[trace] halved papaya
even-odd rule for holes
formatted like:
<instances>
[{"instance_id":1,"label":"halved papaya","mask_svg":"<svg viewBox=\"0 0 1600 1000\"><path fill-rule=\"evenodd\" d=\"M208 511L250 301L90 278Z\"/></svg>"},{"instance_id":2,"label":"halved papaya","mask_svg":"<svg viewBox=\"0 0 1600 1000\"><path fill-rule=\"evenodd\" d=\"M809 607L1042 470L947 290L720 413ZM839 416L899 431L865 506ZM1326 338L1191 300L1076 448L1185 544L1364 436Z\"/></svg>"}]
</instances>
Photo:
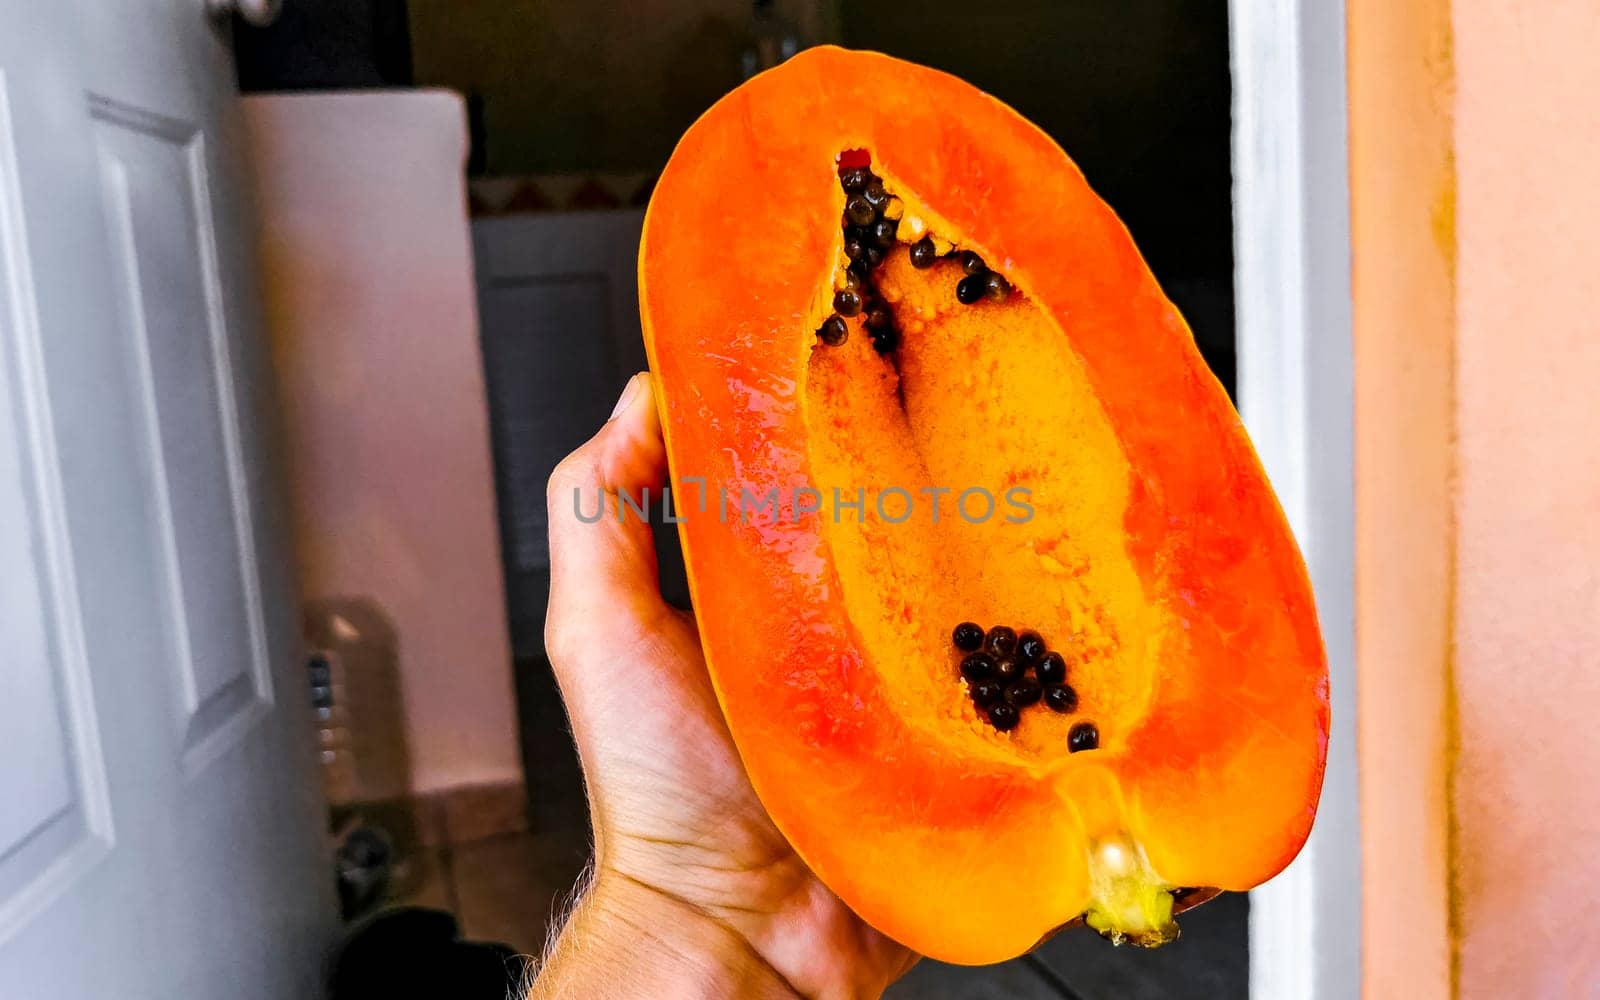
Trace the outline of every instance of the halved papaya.
<instances>
[{"instance_id":1,"label":"halved papaya","mask_svg":"<svg viewBox=\"0 0 1600 1000\"><path fill-rule=\"evenodd\" d=\"M1053 140L1001 103L952 76L876 54L818 47L752 79L716 104L683 137L650 199L639 263L642 320L662 413L693 600L717 694L752 782L776 823L816 874L866 921L921 953L950 962L983 963L1012 957L1079 916L1112 939L1153 945L1174 937L1173 906L1260 884L1292 860L1310 831L1321 786L1328 728L1327 673L1309 583L1292 535L1236 414L1121 224Z\"/></svg>"}]
</instances>

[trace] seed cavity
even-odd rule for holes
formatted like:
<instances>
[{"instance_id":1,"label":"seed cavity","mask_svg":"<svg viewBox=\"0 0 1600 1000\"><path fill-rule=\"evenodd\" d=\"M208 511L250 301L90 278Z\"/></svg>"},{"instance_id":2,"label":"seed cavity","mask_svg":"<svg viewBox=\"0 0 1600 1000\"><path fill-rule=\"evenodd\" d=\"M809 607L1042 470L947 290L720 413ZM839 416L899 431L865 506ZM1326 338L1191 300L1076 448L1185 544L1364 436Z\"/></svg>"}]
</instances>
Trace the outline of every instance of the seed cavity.
<instances>
[{"instance_id":1,"label":"seed cavity","mask_svg":"<svg viewBox=\"0 0 1600 1000\"><path fill-rule=\"evenodd\" d=\"M1019 725L1024 711L1039 704L1058 714L1072 714L1078 710L1079 700L1076 690L1067 683L1068 666L1061 652L1050 650L1044 637L1036 629L996 625L986 630L976 622L963 621L951 630L951 642L960 657L959 670L968 694L981 717L999 732L1007 732ZM1074 753L1099 747L1099 731L1093 722L1079 721L1069 731L1068 750Z\"/></svg>"},{"instance_id":2,"label":"seed cavity","mask_svg":"<svg viewBox=\"0 0 1600 1000\"><path fill-rule=\"evenodd\" d=\"M956 258L965 277L956 284L956 299L964 305L972 305L984 300L1003 302L1009 297L1012 289L1010 283L1000 274L991 270L980 255L970 250L955 251Z\"/></svg>"},{"instance_id":3,"label":"seed cavity","mask_svg":"<svg viewBox=\"0 0 1600 1000\"><path fill-rule=\"evenodd\" d=\"M903 337L891 311L883 307L872 277L890 252L906 243L913 268L931 269L942 256L955 255L964 275L956 286L956 298L964 305L974 305L984 300L1002 302L1011 294L1011 284L1001 275L989 268L979 253L954 247L951 242L928 231L926 220L906 214L906 203L887 190L881 178L872 171L870 154L864 149L842 151L837 158L837 175L845 197L841 220L844 253L847 261L843 288L835 292L832 315L817 329L818 338L827 346L839 346L848 340L848 325L842 334L831 321L865 315L870 342L879 354L888 355L900 346Z\"/></svg>"},{"instance_id":4,"label":"seed cavity","mask_svg":"<svg viewBox=\"0 0 1600 1000\"><path fill-rule=\"evenodd\" d=\"M840 185L846 196L841 222L844 237L843 250L848 263L842 288L835 292L833 303L834 313L817 332L825 345L837 346L845 341L830 324L865 313L864 322L872 345L879 354L887 354L899 347L900 335L893 322L893 315L879 300L872 274L898 242L899 219L903 217L904 205L886 191L881 179L870 170L870 157L865 150L850 150L839 154L837 171Z\"/></svg>"}]
</instances>

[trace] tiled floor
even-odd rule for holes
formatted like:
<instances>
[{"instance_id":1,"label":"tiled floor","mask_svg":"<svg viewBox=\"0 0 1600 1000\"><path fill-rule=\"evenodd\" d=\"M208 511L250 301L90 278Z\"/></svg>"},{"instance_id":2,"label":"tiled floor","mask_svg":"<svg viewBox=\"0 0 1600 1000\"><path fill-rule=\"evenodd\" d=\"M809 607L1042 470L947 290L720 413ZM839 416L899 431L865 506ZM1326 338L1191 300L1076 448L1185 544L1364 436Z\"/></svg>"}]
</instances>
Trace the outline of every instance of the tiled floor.
<instances>
[{"instance_id":1,"label":"tiled floor","mask_svg":"<svg viewBox=\"0 0 1600 1000\"><path fill-rule=\"evenodd\" d=\"M551 925L559 916L586 861L587 848L574 849L567 838L529 833L473 843L455 851L453 873L461 922L466 936L504 942L524 953L539 954Z\"/></svg>"},{"instance_id":2,"label":"tiled floor","mask_svg":"<svg viewBox=\"0 0 1600 1000\"><path fill-rule=\"evenodd\" d=\"M561 833L516 833L439 848L426 848L410 862L417 869L405 892L394 903L445 909L456 915L464 938L506 944L522 954L539 954L551 923L564 904L586 860L586 846Z\"/></svg>"}]
</instances>

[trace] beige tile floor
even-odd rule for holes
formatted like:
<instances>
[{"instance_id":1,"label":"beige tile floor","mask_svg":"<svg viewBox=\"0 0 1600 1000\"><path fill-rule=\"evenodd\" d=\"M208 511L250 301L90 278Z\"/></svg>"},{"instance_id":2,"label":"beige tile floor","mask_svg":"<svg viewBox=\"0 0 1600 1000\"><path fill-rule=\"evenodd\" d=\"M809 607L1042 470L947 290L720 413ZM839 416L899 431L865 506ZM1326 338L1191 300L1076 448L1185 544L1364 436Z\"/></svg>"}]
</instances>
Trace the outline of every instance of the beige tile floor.
<instances>
[{"instance_id":1,"label":"beige tile floor","mask_svg":"<svg viewBox=\"0 0 1600 1000\"><path fill-rule=\"evenodd\" d=\"M559 914L584 863L584 851L572 844L571 838L539 833L513 833L442 847L420 849L408 862L410 869L393 904L439 908L455 914L465 938L503 943L522 953L537 955L542 948L551 923Z\"/></svg>"}]
</instances>

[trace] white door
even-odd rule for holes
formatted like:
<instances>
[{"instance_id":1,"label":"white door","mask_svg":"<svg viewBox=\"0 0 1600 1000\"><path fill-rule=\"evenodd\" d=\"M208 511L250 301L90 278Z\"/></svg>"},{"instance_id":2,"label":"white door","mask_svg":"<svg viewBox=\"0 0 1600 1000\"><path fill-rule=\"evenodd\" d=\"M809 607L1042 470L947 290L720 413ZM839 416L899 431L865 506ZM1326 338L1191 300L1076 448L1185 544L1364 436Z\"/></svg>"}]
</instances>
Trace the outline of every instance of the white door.
<instances>
[{"instance_id":1,"label":"white door","mask_svg":"<svg viewBox=\"0 0 1600 1000\"><path fill-rule=\"evenodd\" d=\"M334 924L331 878L279 491L270 449L269 377L253 271L251 230L236 158L237 99L226 35L208 20L202 0L0 0L0 999L303 1000L314 997Z\"/></svg>"}]
</instances>

